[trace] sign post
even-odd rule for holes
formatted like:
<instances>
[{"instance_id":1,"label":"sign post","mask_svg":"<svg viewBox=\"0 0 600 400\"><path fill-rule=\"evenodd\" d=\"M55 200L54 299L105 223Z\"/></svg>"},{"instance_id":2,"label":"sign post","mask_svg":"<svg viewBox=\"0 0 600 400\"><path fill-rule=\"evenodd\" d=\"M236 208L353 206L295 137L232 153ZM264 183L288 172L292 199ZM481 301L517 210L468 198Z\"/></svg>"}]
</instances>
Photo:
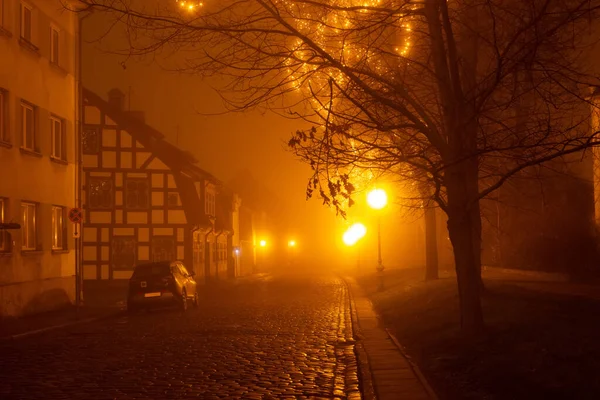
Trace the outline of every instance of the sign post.
<instances>
[{"instance_id":1,"label":"sign post","mask_svg":"<svg viewBox=\"0 0 600 400\"><path fill-rule=\"evenodd\" d=\"M75 239L75 248L79 249L80 245L81 227L81 223L83 220L83 211L79 208L71 208L68 213L68 218L73 224L73 236ZM79 262L78 263L76 259L75 268L76 288L76 305L78 312L81 304L82 274L82 268Z\"/></svg>"}]
</instances>

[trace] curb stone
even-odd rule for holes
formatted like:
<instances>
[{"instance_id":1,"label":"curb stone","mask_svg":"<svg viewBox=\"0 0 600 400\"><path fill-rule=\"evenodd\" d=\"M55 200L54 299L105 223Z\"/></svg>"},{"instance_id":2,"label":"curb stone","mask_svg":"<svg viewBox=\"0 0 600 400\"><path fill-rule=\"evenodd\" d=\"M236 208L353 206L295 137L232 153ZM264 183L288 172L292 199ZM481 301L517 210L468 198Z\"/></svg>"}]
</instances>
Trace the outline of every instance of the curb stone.
<instances>
[{"instance_id":1,"label":"curb stone","mask_svg":"<svg viewBox=\"0 0 600 400\"><path fill-rule=\"evenodd\" d=\"M365 400L376 400L375 389L373 383L373 379L368 356L361 341L364 338L361 332L360 326L355 306L354 296L347 278L342 278L342 280L346 286L349 300L352 331L355 342L354 346L357 359L357 365L360 378L359 382L362 394L362 398Z\"/></svg>"},{"instance_id":2,"label":"curb stone","mask_svg":"<svg viewBox=\"0 0 600 400\"><path fill-rule=\"evenodd\" d=\"M116 317L121 316L126 314L126 310L119 310L114 312L107 315L100 316L83 319L69 322L57 325L54 325L38 329L17 334L10 335L5 337L0 337L0 342L4 342L8 341L17 340L25 337L32 336L43 333L67 327L99 321Z\"/></svg>"},{"instance_id":3,"label":"curb stone","mask_svg":"<svg viewBox=\"0 0 600 400\"><path fill-rule=\"evenodd\" d=\"M427 380L418 366L407 353L405 349L401 344L393 333L388 328L384 328L393 342L399 350L402 355L406 360L410 366L413 372L427 392L431 399L435 400L439 399L437 395L430 385Z\"/></svg>"}]
</instances>

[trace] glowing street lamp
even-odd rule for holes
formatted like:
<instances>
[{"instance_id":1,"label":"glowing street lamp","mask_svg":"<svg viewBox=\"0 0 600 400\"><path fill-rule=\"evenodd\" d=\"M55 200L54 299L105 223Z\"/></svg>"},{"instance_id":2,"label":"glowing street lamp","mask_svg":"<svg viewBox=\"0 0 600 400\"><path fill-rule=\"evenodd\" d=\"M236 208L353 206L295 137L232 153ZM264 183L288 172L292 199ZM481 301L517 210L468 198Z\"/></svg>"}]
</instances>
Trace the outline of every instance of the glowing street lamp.
<instances>
[{"instance_id":1,"label":"glowing street lamp","mask_svg":"<svg viewBox=\"0 0 600 400\"><path fill-rule=\"evenodd\" d=\"M351 246L355 245L361 238L365 236L366 232L366 227L360 223L356 223L349 227L343 235L342 239L346 245Z\"/></svg>"},{"instance_id":2,"label":"glowing street lamp","mask_svg":"<svg viewBox=\"0 0 600 400\"><path fill-rule=\"evenodd\" d=\"M367 202L371 208L377 210L381 210L386 206L387 202L387 196L386 192L382 189L374 189L367 194ZM382 261L381 248L381 220L379 212L377 217L378 231L378 264L376 270L379 275L379 290L383 290L383 276L384 266Z\"/></svg>"},{"instance_id":3,"label":"glowing street lamp","mask_svg":"<svg viewBox=\"0 0 600 400\"><path fill-rule=\"evenodd\" d=\"M290 240L288 243L288 247L292 248L296 246L296 241L294 240Z\"/></svg>"},{"instance_id":4,"label":"glowing street lamp","mask_svg":"<svg viewBox=\"0 0 600 400\"><path fill-rule=\"evenodd\" d=\"M263 239L262 241L261 239L259 243L260 247L266 247L267 243L266 240Z\"/></svg>"},{"instance_id":5,"label":"glowing street lamp","mask_svg":"<svg viewBox=\"0 0 600 400\"><path fill-rule=\"evenodd\" d=\"M374 189L367 194L367 201L370 207L376 210L379 210L385 207L387 203L387 196L386 192L382 189Z\"/></svg>"}]
</instances>

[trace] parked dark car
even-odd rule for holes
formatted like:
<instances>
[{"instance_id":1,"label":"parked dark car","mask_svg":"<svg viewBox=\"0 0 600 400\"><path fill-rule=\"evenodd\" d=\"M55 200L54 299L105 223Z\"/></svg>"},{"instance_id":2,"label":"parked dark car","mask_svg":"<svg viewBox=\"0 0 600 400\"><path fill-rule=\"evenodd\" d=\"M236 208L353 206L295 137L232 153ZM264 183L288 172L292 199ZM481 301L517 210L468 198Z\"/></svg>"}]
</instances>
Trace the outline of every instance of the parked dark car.
<instances>
[{"instance_id":1,"label":"parked dark car","mask_svg":"<svg viewBox=\"0 0 600 400\"><path fill-rule=\"evenodd\" d=\"M193 277L194 274L189 272L181 262L177 261L171 262L156 262L139 265L135 267L133 274L129 281L128 296L127 303L129 312L134 312L142 308L169 306L173 305L185 311L188 307L190 301L196 308L198 305L198 300L197 285Z\"/></svg>"}]
</instances>

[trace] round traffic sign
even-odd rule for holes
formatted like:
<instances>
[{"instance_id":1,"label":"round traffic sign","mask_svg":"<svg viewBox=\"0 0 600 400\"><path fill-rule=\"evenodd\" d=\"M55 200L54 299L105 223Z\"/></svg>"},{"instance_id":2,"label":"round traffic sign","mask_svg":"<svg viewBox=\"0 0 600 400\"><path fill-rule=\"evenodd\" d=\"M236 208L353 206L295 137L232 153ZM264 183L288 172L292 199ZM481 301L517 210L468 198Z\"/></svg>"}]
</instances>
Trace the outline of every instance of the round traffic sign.
<instances>
[{"instance_id":1,"label":"round traffic sign","mask_svg":"<svg viewBox=\"0 0 600 400\"><path fill-rule=\"evenodd\" d=\"M73 208L69 210L68 215L69 220L74 223L81 223L83 219L83 214L81 209L77 208Z\"/></svg>"}]
</instances>

